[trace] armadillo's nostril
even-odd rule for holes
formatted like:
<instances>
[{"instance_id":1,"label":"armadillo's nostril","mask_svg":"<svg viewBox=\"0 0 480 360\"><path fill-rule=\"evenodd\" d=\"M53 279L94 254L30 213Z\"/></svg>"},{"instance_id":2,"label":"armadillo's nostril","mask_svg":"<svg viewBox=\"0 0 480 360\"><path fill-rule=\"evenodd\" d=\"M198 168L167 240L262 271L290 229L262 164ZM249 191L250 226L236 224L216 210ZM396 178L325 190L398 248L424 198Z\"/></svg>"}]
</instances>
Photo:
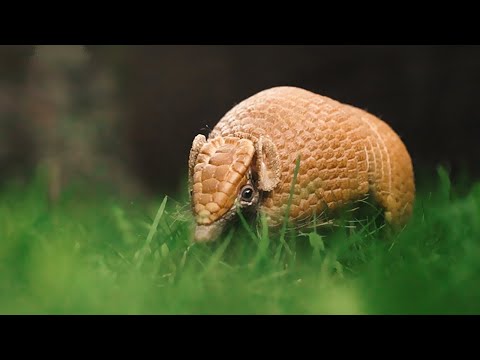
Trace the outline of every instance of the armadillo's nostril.
<instances>
[{"instance_id":1,"label":"armadillo's nostril","mask_svg":"<svg viewBox=\"0 0 480 360\"><path fill-rule=\"evenodd\" d=\"M217 239L221 232L223 227L220 223L213 223L215 224L205 225L196 225L193 238L194 242L204 243L207 242L211 242Z\"/></svg>"},{"instance_id":2,"label":"armadillo's nostril","mask_svg":"<svg viewBox=\"0 0 480 360\"><path fill-rule=\"evenodd\" d=\"M207 242L212 240L210 234L208 227L203 225L204 226L201 225L196 227L194 235L194 241L197 242Z\"/></svg>"},{"instance_id":3,"label":"armadillo's nostril","mask_svg":"<svg viewBox=\"0 0 480 360\"><path fill-rule=\"evenodd\" d=\"M205 232L200 232L196 231L194 235L194 241L197 242L201 243L208 242L210 239Z\"/></svg>"}]
</instances>

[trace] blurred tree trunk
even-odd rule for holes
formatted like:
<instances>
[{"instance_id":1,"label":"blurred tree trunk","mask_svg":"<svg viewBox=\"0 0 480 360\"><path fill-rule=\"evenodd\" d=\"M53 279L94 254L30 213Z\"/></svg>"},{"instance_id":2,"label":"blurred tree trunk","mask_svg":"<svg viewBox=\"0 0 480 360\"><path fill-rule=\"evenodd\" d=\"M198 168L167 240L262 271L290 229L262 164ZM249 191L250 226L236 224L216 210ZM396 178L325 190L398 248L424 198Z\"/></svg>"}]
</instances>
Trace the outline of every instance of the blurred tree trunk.
<instances>
[{"instance_id":1,"label":"blurred tree trunk","mask_svg":"<svg viewBox=\"0 0 480 360\"><path fill-rule=\"evenodd\" d=\"M84 179L90 182L102 181L114 183L124 192L131 192L137 189L128 179L128 175L124 173L113 148L120 146L116 141L115 83L112 75L92 61L84 46L57 46L36 46L28 68L24 102L24 116L30 124L38 149L39 163L48 169L48 198L52 204L57 202L63 188L74 179Z\"/></svg>"},{"instance_id":2,"label":"blurred tree trunk","mask_svg":"<svg viewBox=\"0 0 480 360\"><path fill-rule=\"evenodd\" d=\"M19 109L21 105L22 89L29 56L32 54L33 46L24 46L2 45L0 48L0 182L16 180L24 181L31 176L35 160L35 151L28 125L22 121L19 115Z\"/></svg>"}]
</instances>

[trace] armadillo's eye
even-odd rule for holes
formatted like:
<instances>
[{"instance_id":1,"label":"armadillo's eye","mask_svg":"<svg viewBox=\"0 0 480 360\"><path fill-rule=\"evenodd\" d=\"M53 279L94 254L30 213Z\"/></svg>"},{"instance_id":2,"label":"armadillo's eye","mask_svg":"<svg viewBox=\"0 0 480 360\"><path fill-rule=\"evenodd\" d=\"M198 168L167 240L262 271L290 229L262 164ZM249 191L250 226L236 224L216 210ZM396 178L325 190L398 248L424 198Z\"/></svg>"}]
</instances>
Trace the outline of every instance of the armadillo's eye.
<instances>
[{"instance_id":1,"label":"armadillo's eye","mask_svg":"<svg viewBox=\"0 0 480 360\"><path fill-rule=\"evenodd\" d=\"M243 187L241 191L241 200L246 202L250 202L253 199L254 195L254 190L252 186L251 185L247 185Z\"/></svg>"}]
</instances>

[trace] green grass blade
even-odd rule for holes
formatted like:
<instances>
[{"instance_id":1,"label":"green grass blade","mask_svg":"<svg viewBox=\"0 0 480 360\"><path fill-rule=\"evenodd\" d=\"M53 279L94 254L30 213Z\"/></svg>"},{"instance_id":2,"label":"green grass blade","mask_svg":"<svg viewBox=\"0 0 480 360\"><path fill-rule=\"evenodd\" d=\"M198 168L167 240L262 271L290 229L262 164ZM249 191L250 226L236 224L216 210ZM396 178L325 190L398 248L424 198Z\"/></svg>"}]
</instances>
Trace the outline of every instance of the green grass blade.
<instances>
[{"instance_id":1,"label":"green grass blade","mask_svg":"<svg viewBox=\"0 0 480 360\"><path fill-rule=\"evenodd\" d=\"M252 230L241 211L241 209L239 208L237 208L237 213L239 217L243 227L247 232L250 237L253 241L253 242L258 243L258 239L257 237Z\"/></svg>"},{"instance_id":2,"label":"green grass blade","mask_svg":"<svg viewBox=\"0 0 480 360\"><path fill-rule=\"evenodd\" d=\"M158 210L154 220L151 226L144 245L135 255L135 261L137 268L141 267L143 263L145 256L151 251L150 247L153 237L157 230L160 221L164 213L168 197L165 196Z\"/></svg>"},{"instance_id":3,"label":"green grass blade","mask_svg":"<svg viewBox=\"0 0 480 360\"><path fill-rule=\"evenodd\" d=\"M215 266L219 264L223 255L231 241L233 235L233 231L230 231L229 233L222 242L219 246L217 250L213 253L209 261L206 265L203 272L203 276L204 276L211 272Z\"/></svg>"}]
</instances>

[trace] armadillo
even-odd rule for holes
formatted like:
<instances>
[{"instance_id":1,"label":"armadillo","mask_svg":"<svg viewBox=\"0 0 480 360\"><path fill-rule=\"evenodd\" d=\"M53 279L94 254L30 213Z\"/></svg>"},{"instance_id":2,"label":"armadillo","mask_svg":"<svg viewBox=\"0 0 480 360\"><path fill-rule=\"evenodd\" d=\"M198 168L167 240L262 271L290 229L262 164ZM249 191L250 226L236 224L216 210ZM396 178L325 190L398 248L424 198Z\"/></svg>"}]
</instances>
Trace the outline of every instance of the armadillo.
<instances>
[{"instance_id":1,"label":"armadillo","mask_svg":"<svg viewBox=\"0 0 480 360\"><path fill-rule=\"evenodd\" d=\"M208 139L200 133L194 138L189 156L189 185L192 210L195 220L194 242L206 242L216 240L230 221L237 216L237 210L250 209L257 213L263 213L269 227L277 227L286 219L294 225L326 210L337 210L362 198L369 197L383 212L385 221L395 226L405 226L412 214L415 195L415 186L413 166L409 152L397 133L384 121L364 110L302 88L290 86L278 86L258 92L235 105L218 122L208 135ZM297 160L299 165L295 175Z\"/></svg>"}]
</instances>

